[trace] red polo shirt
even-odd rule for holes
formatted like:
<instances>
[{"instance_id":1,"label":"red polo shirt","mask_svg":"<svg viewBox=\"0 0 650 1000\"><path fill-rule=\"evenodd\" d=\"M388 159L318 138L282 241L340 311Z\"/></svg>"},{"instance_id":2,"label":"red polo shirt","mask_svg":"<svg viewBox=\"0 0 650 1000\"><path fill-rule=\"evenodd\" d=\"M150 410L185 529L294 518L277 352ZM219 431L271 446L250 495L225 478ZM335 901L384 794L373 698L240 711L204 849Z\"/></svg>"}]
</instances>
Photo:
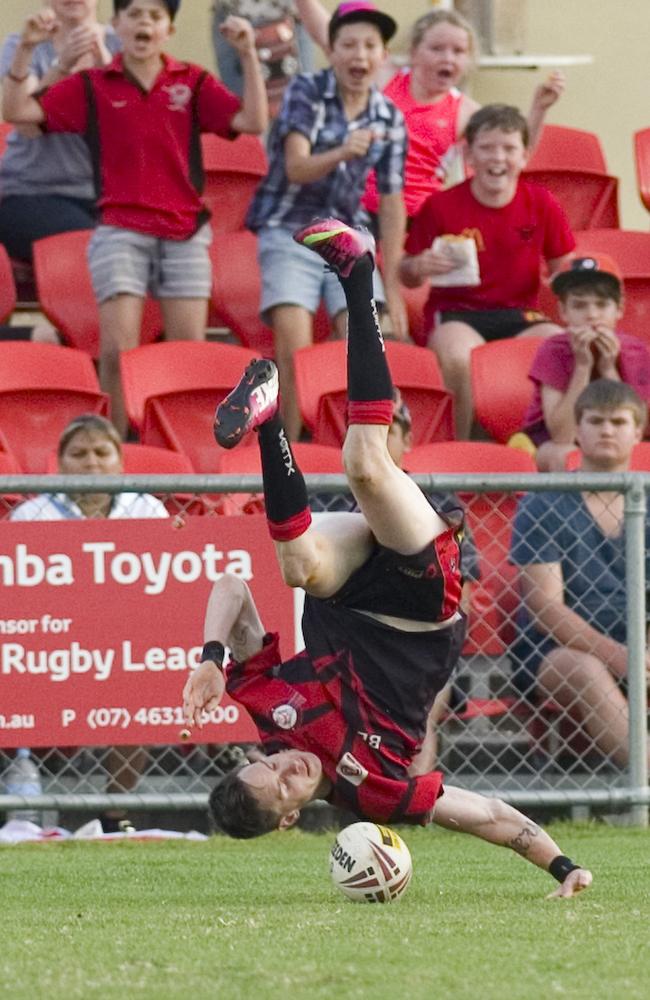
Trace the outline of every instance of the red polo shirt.
<instances>
[{"instance_id":1,"label":"red polo shirt","mask_svg":"<svg viewBox=\"0 0 650 1000\"><path fill-rule=\"evenodd\" d=\"M117 55L108 66L74 74L38 95L45 117L44 129L49 132L70 132L82 134L88 144L93 161L102 224L126 228L167 239L183 240L192 236L209 215L200 198L203 183L200 132L212 132L227 138L234 138L230 122L240 107L240 100L203 68L163 56L163 66L151 90L147 93L123 65L121 55Z\"/></svg>"}]
</instances>

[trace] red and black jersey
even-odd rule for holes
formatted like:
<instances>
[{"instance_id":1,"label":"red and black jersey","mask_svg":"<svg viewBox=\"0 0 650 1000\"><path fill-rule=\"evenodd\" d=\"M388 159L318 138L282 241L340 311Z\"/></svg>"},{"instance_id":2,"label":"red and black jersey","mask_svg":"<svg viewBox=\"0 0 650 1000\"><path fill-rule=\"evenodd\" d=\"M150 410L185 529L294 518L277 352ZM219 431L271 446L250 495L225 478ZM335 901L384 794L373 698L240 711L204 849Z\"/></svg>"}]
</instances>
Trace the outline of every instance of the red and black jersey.
<instances>
[{"instance_id":1,"label":"red and black jersey","mask_svg":"<svg viewBox=\"0 0 650 1000\"><path fill-rule=\"evenodd\" d=\"M294 747L316 753L332 786L328 800L369 820L384 822L429 823L434 805L442 790L442 774L438 771L410 779L406 771L424 736L428 713L436 693L445 685L457 660L464 637L465 625L462 618L447 627L427 632L404 632L373 619L361 612L307 596L303 621L306 650L284 663L280 660L277 636L269 637L268 644L245 664L232 663L227 669L227 691L251 713L267 753Z\"/></svg>"}]
</instances>

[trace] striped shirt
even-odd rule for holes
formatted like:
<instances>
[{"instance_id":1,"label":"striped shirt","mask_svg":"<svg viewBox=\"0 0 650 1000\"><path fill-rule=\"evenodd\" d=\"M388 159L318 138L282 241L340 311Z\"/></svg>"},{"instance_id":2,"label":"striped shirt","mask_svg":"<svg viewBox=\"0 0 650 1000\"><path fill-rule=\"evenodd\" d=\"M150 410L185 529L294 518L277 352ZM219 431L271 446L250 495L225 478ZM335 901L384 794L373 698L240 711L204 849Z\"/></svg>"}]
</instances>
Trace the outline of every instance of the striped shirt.
<instances>
[{"instance_id":1,"label":"striped shirt","mask_svg":"<svg viewBox=\"0 0 650 1000\"><path fill-rule=\"evenodd\" d=\"M369 171L374 168L380 195L397 193L403 189L406 146L407 141L403 115L377 88L371 87L367 106L357 118L348 121L339 95L334 71L329 68L313 74L301 74L294 77L286 90L282 107L269 140L269 172L257 191L248 214L247 224L254 232L265 226L295 229L310 222L316 217L334 216L351 225L359 224L362 216L361 199ZM284 141L292 131L303 135L309 140L312 154L322 153L342 145L349 133L359 129L372 129L374 138L365 156L339 163L333 170L319 180L306 184L289 183L285 170Z\"/></svg>"}]
</instances>

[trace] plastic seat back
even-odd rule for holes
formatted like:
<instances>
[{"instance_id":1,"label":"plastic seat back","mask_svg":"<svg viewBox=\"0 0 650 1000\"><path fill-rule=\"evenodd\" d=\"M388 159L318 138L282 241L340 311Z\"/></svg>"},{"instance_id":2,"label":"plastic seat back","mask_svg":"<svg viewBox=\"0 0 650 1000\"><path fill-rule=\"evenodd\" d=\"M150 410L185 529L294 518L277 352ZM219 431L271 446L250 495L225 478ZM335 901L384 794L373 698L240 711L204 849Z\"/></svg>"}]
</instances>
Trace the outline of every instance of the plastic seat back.
<instances>
[{"instance_id":1,"label":"plastic seat back","mask_svg":"<svg viewBox=\"0 0 650 1000\"><path fill-rule=\"evenodd\" d=\"M215 233L234 232L243 228L247 211L255 191L261 180L266 174L268 166L265 150L260 140L254 135L240 135L233 142L212 134L203 134L201 138L204 176L203 200L211 212L211 225Z\"/></svg>"},{"instance_id":2,"label":"plastic seat back","mask_svg":"<svg viewBox=\"0 0 650 1000\"><path fill-rule=\"evenodd\" d=\"M329 341L294 352L294 365L297 395L304 423L312 434L315 442L340 447L346 428L347 379L346 344L342 341ZM412 415L414 444L419 444L429 440L448 440L454 436L453 399L445 389L437 360L431 351L414 345L387 340L386 351L394 383L399 387Z\"/></svg>"},{"instance_id":3,"label":"plastic seat back","mask_svg":"<svg viewBox=\"0 0 650 1000\"><path fill-rule=\"evenodd\" d=\"M255 350L265 357L272 357L274 349L273 332L260 318L259 311L261 296L261 278L257 255L257 237L249 231L215 235L210 250L213 277L211 299L212 317L232 331L242 344Z\"/></svg>"},{"instance_id":4,"label":"plastic seat back","mask_svg":"<svg viewBox=\"0 0 650 1000\"><path fill-rule=\"evenodd\" d=\"M211 300L212 320L222 324L233 332L242 344L253 349L261 356L273 358L274 352L273 330L259 318L262 284L257 256L257 237L249 231L215 235L210 250L213 275ZM314 341L318 342L330 337L330 324L325 311L321 304L314 318Z\"/></svg>"},{"instance_id":5,"label":"plastic seat back","mask_svg":"<svg viewBox=\"0 0 650 1000\"><path fill-rule=\"evenodd\" d=\"M624 301L624 314L619 324L620 330L640 337L650 348L650 233L642 231L626 230L593 229L576 235L576 254L581 257L601 252L606 253L616 260L623 276L625 296Z\"/></svg>"},{"instance_id":6,"label":"plastic seat back","mask_svg":"<svg viewBox=\"0 0 650 1000\"><path fill-rule=\"evenodd\" d=\"M562 168L568 168L574 170L585 170L597 173L608 174L603 147L597 134L592 132L565 126L547 124L543 128L539 139L527 164L526 170L540 170Z\"/></svg>"},{"instance_id":7,"label":"plastic seat back","mask_svg":"<svg viewBox=\"0 0 650 1000\"><path fill-rule=\"evenodd\" d=\"M141 346L121 354L120 363L125 405L130 422L137 429L142 429L146 402L151 397L182 391L191 392L193 388L214 391L215 406L219 399L236 384L248 363L257 356L255 352L238 345L189 341L170 341Z\"/></svg>"},{"instance_id":8,"label":"plastic seat back","mask_svg":"<svg viewBox=\"0 0 650 1000\"><path fill-rule=\"evenodd\" d=\"M0 323L4 323L15 309L17 300L16 287L11 262L6 251L4 246L0 244Z\"/></svg>"},{"instance_id":9,"label":"plastic seat back","mask_svg":"<svg viewBox=\"0 0 650 1000\"><path fill-rule=\"evenodd\" d=\"M107 415L109 411L109 398L100 390L92 360L84 352L56 345L14 341L0 342L0 428L10 450L26 473L42 473L46 471L48 454L57 444L60 434L69 421L84 412L94 412Z\"/></svg>"},{"instance_id":10,"label":"plastic seat back","mask_svg":"<svg viewBox=\"0 0 650 1000\"><path fill-rule=\"evenodd\" d=\"M38 299L43 312L60 333L67 344L85 351L95 359L99 354L99 314L87 261L87 248L93 230L79 230L39 239L33 245L33 259ZM148 298L145 303L141 332L141 342L150 343L160 336L163 326L158 304Z\"/></svg>"},{"instance_id":11,"label":"plastic seat back","mask_svg":"<svg viewBox=\"0 0 650 1000\"><path fill-rule=\"evenodd\" d=\"M618 194L618 178L598 172L565 168L545 169L537 169L527 168L524 174L526 180L532 181L546 188L556 199L563 209L574 232L596 228L618 228L620 224Z\"/></svg>"},{"instance_id":12,"label":"plastic seat back","mask_svg":"<svg viewBox=\"0 0 650 1000\"><path fill-rule=\"evenodd\" d=\"M139 429L141 442L181 452L189 458L195 472L218 472L222 451L214 442L213 425L216 406L238 381L249 362L256 357L255 352L237 345L177 341L144 346L121 354L121 365L125 405L131 423Z\"/></svg>"},{"instance_id":13,"label":"plastic seat back","mask_svg":"<svg viewBox=\"0 0 650 1000\"><path fill-rule=\"evenodd\" d=\"M520 337L511 339L492 341L473 349L470 358L471 379L475 418L495 442L506 443L512 435L522 428L523 419L533 394L533 386L528 375L535 354L544 339L539 337Z\"/></svg>"}]
</instances>

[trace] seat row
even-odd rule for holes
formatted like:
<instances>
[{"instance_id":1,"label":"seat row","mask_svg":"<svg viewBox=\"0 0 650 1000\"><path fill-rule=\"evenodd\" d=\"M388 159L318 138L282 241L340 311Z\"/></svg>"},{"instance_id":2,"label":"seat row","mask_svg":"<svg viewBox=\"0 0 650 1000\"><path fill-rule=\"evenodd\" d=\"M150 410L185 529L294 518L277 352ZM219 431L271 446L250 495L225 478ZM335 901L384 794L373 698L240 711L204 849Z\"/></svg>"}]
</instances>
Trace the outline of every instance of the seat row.
<instances>
[{"instance_id":1,"label":"seat row","mask_svg":"<svg viewBox=\"0 0 650 1000\"><path fill-rule=\"evenodd\" d=\"M212 428L216 404L238 380L244 368L257 354L249 348L225 343L168 341L145 345L122 353L121 362L125 401L130 424L141 443L168 449L188 458L193 472L220 472L226 453L215 447ZM101 391L90 355L76 348L17 341L0 342L0 449L14 457L18 468L27 473L45 473L49 456L68 421L83 412L109 413L109 398ZM314 443L340 449L345 431L346 377L346 347L342 341L329 341L299 350L295 357L297 394L304 422ZM453 398L444 386L434 353L411 344L387 341L387 352L393 378L411 412L413 445L454 439ZM502 341L476 349L476 405L495 441L505 442L522 416L531 392L527 374L532 341L522 340L504 350Z\"/></svg>"}]
</instances>

